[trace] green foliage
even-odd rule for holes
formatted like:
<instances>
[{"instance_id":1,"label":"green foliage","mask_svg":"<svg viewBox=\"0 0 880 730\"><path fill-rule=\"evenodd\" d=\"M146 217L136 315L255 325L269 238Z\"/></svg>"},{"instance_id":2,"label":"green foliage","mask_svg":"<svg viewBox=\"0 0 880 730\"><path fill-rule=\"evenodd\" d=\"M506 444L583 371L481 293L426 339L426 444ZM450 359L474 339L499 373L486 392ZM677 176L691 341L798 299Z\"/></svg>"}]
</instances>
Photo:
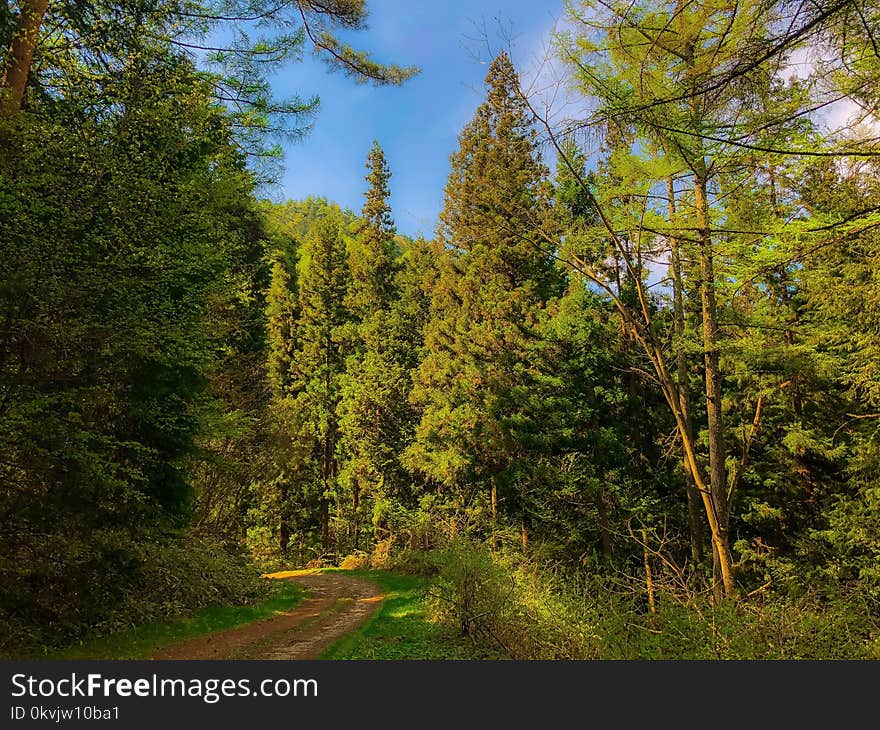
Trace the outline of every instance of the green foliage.
<instances>
[{"instance_id":1,"label":"green foliage","mask_svg":"<svg viewBox=\"0 0 880 730\"><path fill-rule=\"evenodd\" d=\"M744 605L727 602L714 608L703 596L684 603L680 592L662 589L656 594L657 612L651 614L640 600L635 603L610 582L606 583L595 573L586 580L575 580L572 574L551 578L546 566L521 564L466 540L459 540L436 552L410 557L419 573L429 563L439 572L427 594L432 615L454 632L464 631L482 646L511 657L523 659L582 658L625 660L788 659L876 659L878 614L854 595L828 598L812 590L798 598L762 597Z\"/></svg>"},{"instance_id":2,"label":"green foliage","mask_svg":"<svg viewBox=\"0 0 880 730\"><path fill-rule=\"evenodd\" d=\"M351 574L371 581L379 586L385 597L377 612L357 631L335 643L323 654L322 659L399 660L403 659L440 660L454 660L499 658L497 654L484 648L476 647L469 640L449 635L440 625L432 621L425 600L426 582L421 578L382 571L358 571Z\"/></svg>"},{"instance_id":3,"label":"green foliage","mask_svg":"<svg viewBox=\"0 0 880 730\"><path fill-rule=\"evenodd\" d=\"M263 590L258 597L246 604L239 603L246 597L230 598L232 605L214 605L194 611L193 615L147 623L99 638L88 638L80 643L46 655L48 659L148 659L160 649L166 646L274 616L277 612L290 610L303 600L305 591L293 581L264 581Z\"/></svg>"},{"instance_id":4,"label":"green foliage","mask_svg":"<svg viewBox=\"0 0 880 730\"><path fill-rule=\"evenodd\" d=\"M352 274L352 282L347 297L346 305L366 329L361 335L368 346L370 339L379 335L368 330L374 329L382 323L369 321L388 308L395 297L394 289L395 227L388 200L390 196L389 182L391 177L383 150L375 141L368 155L366 181L368 185L358 233L350 245L349 262Z\"/></svg>"},{"instance_id":5,"label":"green foliage","mask_svg":"<svg viewBox=\"0 0 880 730\"><path fill-rule=\"evenodd\" d=\"M146 546L188 521L193 493L186 468L213 426L219 395L213 384L222 349L229 355L244 348L237 332L247 308L239 304L254 279L252 257L261 233L249 200L253 182L232 142L227 122L188 63L156 49L156 55L139 57L137 66L102 83L103 105L85 109L49 102L4 128L0 166L0 238L2 249L0 300L6 332L0 353L0 381L6 406L0 416L4 528L0 537L0 571L4 584L20 587L4 595L0 611L21 625L40 627L39 641L58 641L106 621L144 568ZM69 597L58 602L58 589Z\"/></svg>"},{"instance_id":6,"label":"green foliage","mask_svg":"<svg viewBox=\"0 0 880 730\"><path fill-rule=\"evenodd\" d=\"M247 515L247 543L256 562L265 570L285 568L291 560L301 563L329 548L329 502L336 497L338 466L335 453L338 436L338 408L346 358L350 348L349 313L344 304L350 280L345 233L351 219L347 212L316 199L267 210L275 246L273 274L266 296L267 346L265 353L270 396L261 412L262 453L259 465L250 472L252 498ZM320 543L315 538L316 527L321 530Z\"/></svg>"},{"instance_id":7,"label":"green foliage","mask_svg":"<svg viewBox=\"0 0 880 730\"><path fill-rule=\"evenodd\" d=\"M540 577L536 568L525 564L517 566L468 539L456 539L435 555L438 567L438 576L430 593L432 609L436 619L453 627L463 636L500 651L513 659L581 659L598 658L595 636L575 604L553 588L546 577Z\"/></svg>"},{"instance_id":8,"label":"green foliage","mask_svg":"<svg viewBox=\"0 0 880 730\"><path fill-rule=\"evenodd\" d=\"M810 564L816 565L821 580L829 582L837 590L855 586L876 602L880 596L880 486L880 457L880 450L876 436L860 446L859 457L853 465L853 489L848 493L840 495L828 510L827 522L823 527L812 532L804 548Z\"/></svg>"},{"instance_id":9,"label":"green foliage","mask_svg":"<svg viewBox=\"0 0 880 730\"><path fill-rule=\"evenodd\" d=\"M436 559L431 551L415 548L411 548L401 551L396 555L392 565L392 568L395 572L410 576L421 578L431 578L436 576L440 570Z\"/></svg>"},{"instance_id":10,"label":"green foliage","mask_svg":"<svg viewBox=\"0 0 880 730\"><path fill-rule=\"evenodd\" d=\"M876 658L876 619L855 602L828 603L810 596L797 600L776 599L744 606L727 603L715 608L707 605L687 606L678 604L672 595L667 602L660 594L661 605L656 614L633 616L631 608L611 600L602 605L588 607L603 659L626 660L656 659L661 660L847 660Z\"/></svg>"},{"instance_id":11,"label":"green foliage","mask_svg":"<svg viewBox=\"0 0 880 730\"><path fill-rule=\"evenodd\" d=\"M341 41L340 32L365 28L365 2L158 2L51 3L20 112L0 111L0 579L1 650L58 643L212 605L256 600L261 588L240 553L264 569L311 563L386 566L434 579L427 603L419 581L370 573L393 593L372 623L330 653L362 657L786 658L875 656L880 554L880 301L879 170L857 128L834 139L814 125L812 112L839 90L875 109L879 77L870 62L877 11L846 6L813 25L783 31L779 3L571 2L566 32L556 38L573 87L592 100L590 117L552 136L560 162L552 179L516 70L503 52L489 65L485 99L459 137L435 241L410 240L394 231L389 164L378 142L368 152L365 203L359 216L321 198L275 205L254 198L271 135L303 132L317 99L273 99L269 75L312 45L320 56L358 80L398 85L416 70L380 64ZM703 522L718 514L734 546L738 603L708 603L712 559ZM811 78L781 80L787 57L818 41L828 51ZM16 22L10 4L0 5L0 47L7 48ZM708 509L692 483L711 471ZM584 127L596 136L598 155L574 132ZM775 34L799 32L769 54ZM684 470L682 441L694 448ZM218 36L225 47L198 51Z\"/></svg>"},{"instance_id":12,"label":"green foliage","mask_svg":"<svg viewBox=\"0 0 880 730\"><path fill-rule=\"evenodd\" d=\"M51 547L45 545L43 555L52 562L31 564L26 572L21 567L19 580L29 589L10 592L4 598L4 614L7 618L0 633L0 655L7 657L31 656L75 642L92 642L98 637L108 637L135 626L152 625L169 617L186 616L208 606L252 604L266 596L266 586L260 583L257 572L243 556L231 556L219 544L177 536L140 535L104 530L92 535L87 544L76 538L56 539ZM146 628L144 636L154 637L154 628ZM211 622L204 630L211 630L215 624ZM116 646L116 639L109 639L109 643Z\"/></svg>"},{"instance_id":13,"label":"green foliage","mask_svg":"<svg viewBox=\"0 0 880 730\"><path fill-rule=\"evenodd\" d=\"M357 233L349 248L349 264L353 279L345 302L352 315L352 346L347 360L342 395L338 409L341 436L340 449L344 462L341 476L345 489L346 540L355 549L359 549L364 526L381 540L384 526L373 506L384 498L406 499L410 479L399 461L415 416L408 402L413 355L421 339L411 319L419 314L411 297L421 295L421 289L399 288L398 276L405 276L412 265L412 259L402 258L389 203L391 174L381 147L376 141L368 154L366 180L368 184L361 220L355 227ZM371 511L378 519L370 520Z\"/></svg>"},{"instance_id":14,"label":"green foliage","mask_svg":"<svg viewBox=\"0 0 880 730\"><path fill-rule=\"evenodd\" d=\"M481 496L490 492L509 504L509 511L516 515L514 482L516 468L526 457L525 439L536 427L534 383L540 378L541 344L538 332L548 302L560 286L549 254L542 250L538 233L520 234L549 219L550 209L545 169L538 156L535 133L524 104L517 94L518 77L508 57L502 53L492 62L486 79L487 99L460 136L460 149L454 154L441 217L441 239L433 248L438 273L429 284L431 299L429 319L425 328L425 354L417 370L411 400L421 411L421 419L404 459L412 471L446 490L461 508L477 506Z\"/></svg>"},{"instance_id":15,"label":"green foliage","mask_svg":"<svg viewBox=\"0 0 880 730\"><path fill-rule=\"evenodd\" d=\"M267 149L267 142L274 137L303 137L319 104L319 96L278 98L271 87L272 74L302 59L307 43L325 63L361 83L368 81L376 85L400 85L418 73L417 67L377 63L367 52L356 50L339 38L339 32L365 30L368 11L365 1L331 0L322 3L239 0L198 0L105 1L89 3L75 2L50 3L42 28L47 29L30 75L37 96L72 99L82 91L63 74L72 71L84 71L91 80L107 81L150 59L150 45L166 48L199 67L197 72L237 129L238 143L258 156L277 155L277 149ZM0 27L6 35L7 18L0 16ZM4 16L12 10L3 5Z\"/></svg>"},{"instance_id":16,"label":"green foliage","mask_svg":"<svg viewBox=\"0 0 880 730\"><path fill-rule=\"evenodd\" d=\"M267 368L270 388L274 395L281 398L288 393L291 386L291 378L297 342L295 337L298 309L295 290L292 285L291 278L283 259L277 259L272 266L271 282L266 297L266 315L268 334L267 342L268 354Z\"/></svg>"}]
</instances>

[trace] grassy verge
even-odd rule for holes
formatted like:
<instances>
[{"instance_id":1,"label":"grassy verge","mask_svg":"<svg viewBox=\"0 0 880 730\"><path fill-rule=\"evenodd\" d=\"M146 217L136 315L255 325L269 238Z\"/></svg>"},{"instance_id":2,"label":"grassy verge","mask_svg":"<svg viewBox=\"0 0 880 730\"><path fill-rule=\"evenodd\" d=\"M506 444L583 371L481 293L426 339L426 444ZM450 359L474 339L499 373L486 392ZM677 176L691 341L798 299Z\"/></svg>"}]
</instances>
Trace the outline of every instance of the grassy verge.
<instances>
[{"instance_id":1,"label":"grassy verge","mask_svg":"<svg viewBox=\"0 0 880 730\"><path fill-rule=\"evenodd\" d=\"M215 606L203 609L189 617L148 623L125 631L87 641L37 658L58 659L141 659L148 658L163 646L253 622L271 616L277 611L290 609L302 601L306 593L305 589L290 581L273 582L271 595L262 601L247 606Z\"/></svg>"},{"instance_id":2,"label":"grassy verge","mask_svg":"<svg viewBox=\"0 0 880 730\"><path fill-rule=\"evenodd\" d=\"M428 580L381 571L335 571L368 580L380 587L385 596L381 606L363 626L334 644L322 655L321 659L344 660L366 660L433 659L437 660L490 659L495 657L474 645L469 639L449 635L442 627L430 621L424 598Z\"/></svg>"}]
</instances>

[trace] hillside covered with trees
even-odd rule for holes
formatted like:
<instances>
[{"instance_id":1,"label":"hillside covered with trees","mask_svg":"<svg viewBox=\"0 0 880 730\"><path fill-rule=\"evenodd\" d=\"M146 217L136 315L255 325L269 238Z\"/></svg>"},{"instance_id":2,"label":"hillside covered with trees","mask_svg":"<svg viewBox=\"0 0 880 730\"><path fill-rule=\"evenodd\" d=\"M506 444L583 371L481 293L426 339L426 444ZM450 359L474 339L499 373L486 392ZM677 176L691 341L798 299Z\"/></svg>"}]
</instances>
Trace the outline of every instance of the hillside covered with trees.
<instances>
[{"instance_id":1,"label":"hillside covered with trees","mask_svg":"<svg viewBox=\"0 0 880 730\"><path fill-rule=\"evenodd\" d=\"M699 1L568 2L545 60L559 76L557 94L531 91L504 50L489 64L482 103L458 136L435 235L428 241L398 234L390 201L395 178L379 142L365 151L364 207L354 212L320 197L280 204L263 199L281 137L304 136L317 100L274 98L268 74L312 49L354 83L404 84L418 69L378 63L338 35L365 28L365 3L128 0L92 3L31 0L0 5L0 45L5 51L0 102L0 655L31 652L213 604L247 603L264 595L260 572L306 566L374 567L429 576L434 617L492 651L518 658L880 657L880 11L866 2ZM835 129L826 113L843 102L853 116ZM548 100L564 93L573 101L559 114Z\"/></svg>"}]
</instances>

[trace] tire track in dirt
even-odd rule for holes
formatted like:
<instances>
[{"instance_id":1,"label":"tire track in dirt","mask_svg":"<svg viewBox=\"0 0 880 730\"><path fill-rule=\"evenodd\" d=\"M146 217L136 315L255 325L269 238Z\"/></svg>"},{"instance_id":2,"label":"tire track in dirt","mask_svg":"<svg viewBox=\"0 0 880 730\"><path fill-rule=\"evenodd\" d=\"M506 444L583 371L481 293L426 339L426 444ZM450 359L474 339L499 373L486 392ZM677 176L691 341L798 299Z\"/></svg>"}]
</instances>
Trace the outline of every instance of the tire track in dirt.
<instances>
[{"instance_id":1,"label":"tire track in dirt","mask_svg":"<svg viewBox=\"0 0 880 730\"><path fill-rule=\"evenodd\" d=\"M309 596L292 610L277 612L275 616L252 623L163 647L152 658L163 660L216 660L239 659L294 660L317 659L332 643L358 629L378 609L383 597L379 589L368 581L339 574L299 571L272 574L265 577L282 580L293 580L307 588Z\"/></svg>"}]
</instances>

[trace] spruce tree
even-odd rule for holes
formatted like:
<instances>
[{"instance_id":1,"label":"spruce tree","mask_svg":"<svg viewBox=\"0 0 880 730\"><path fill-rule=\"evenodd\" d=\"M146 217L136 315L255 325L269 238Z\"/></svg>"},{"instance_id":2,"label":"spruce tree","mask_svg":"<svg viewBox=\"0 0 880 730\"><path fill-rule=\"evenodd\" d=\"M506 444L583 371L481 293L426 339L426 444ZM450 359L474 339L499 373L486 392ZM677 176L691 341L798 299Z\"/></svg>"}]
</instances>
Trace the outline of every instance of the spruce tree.
<instances>
[{"instance_id":1,"label":"spruce tree","mask_svg":"<svg viewBox=\"0 0 880 730\"><path fill-rule=\"evenodd\" d=\"M444 485L461 507L490 511L493 532L498 528L499 497L504 498L518 459L523 458L525 434L533 427L530 386L539 375L537 330L548 299L558 291L559 282L549 254L541 250L543 243L533 231L544 224L550 209L546 180L548 172L539 157L534 129L518 92L518 76L508 56L502 53L492 62L486 80L487 98L460 136L460 149L452 155L439 238L435 246L439 273L431 286L431 317L425 332L425 357L416 375L412 401L424 410L414 443L407 452L408 463L430 480Z\"/></svg>"},{"instance_id":2,"label":"spruce tree","mask_svg":"<svg viewBox=\"0 0 880 730\"><path fill-rule=\"evenodd\" d=\"M345 460L344 481L348 490L346 514L353 549L360 549L363 519L372 507L373 514L381 513L383 500L399 491L405 478L399 459L406 432L411 428L410 407L407 399L411 384L409 360L413 345L404 335L405 317L401 317L396 281L397 253L394 224L389 203L391 174L381 147L375 142L367 159L367 190L361 219L349 253L352 281L346 302L352 314L354 329L354 353L349 357L340 413ZM382 537L382 520L379 516L377 526L378 538Z\"/></svg>"},{"instance_id":3,"label":"spruce tree","mask_svg":"<svg viewBox=\"0 0 880 730\"><path fill-rule=\"evenodd\" d=\"M266 296L267 360L267 371L271 396L282 397L289 391L295 350L294 334L297 312L295 291L293 287L287 264L279 254L272 264L270 286Z\"/></svg>"},{"instance_id":4,"label":"spruce tree","mask_svg":"<svg viewBox=\"0 0 880 730\"><path fill-rule=\"evenodd\" d=\"M326 553L331 547L330 502L335 498L338 472L337 448L339 433L337 410L340 401L342 380L350 347L348 331L349 313L345 305L350 279L346 242L343 236L344 220L339 209L330 208L312 225L303 242L298 267L299 306L300 312L296 328L299 345L292 365L293 371L292 386L311 438L315 461L319 465L321 541L322 548Z\"/></svg>"},{"instance_id":5,"label":"spruce tree","mask_svg":"<svg viewBox=\"0 0 880 730\"><path fill-rule=\"evenodd\" d=\"M270 397L268 408L269 422L273 423L279 414L283 413L291 383L292 365L295 352L294 332L296 312L295 293L292 289L290 276L282 256L277 254L271 270L270 286L266 294L267 372ZM290 529L286 515L290 485L286 468L287 464L278 464L273 486L277 487L277 512L274 518L278 525L278 544L281 556L285 555L289 545ZM275 448L276 453L283 454L285 449Z\"/></svg>"},{"instance_id":6,"label":"spruce tree","mask_svg":"<svg viewBox=\"0 0 880 730\"><path fill-rule=\"evenodd\" d=\"M379 313L387 310L393 297L395 245L394 241L395 227L389 203L390 192L389 183L391 176L384 153L378 142L374 142L368 156L367 165L369 173L365 178L368 184L361 221L358 227L358 234L352 244L349 257L352 276L352 281L346 303L354 316L363 322L376 318Z\"/></svg>"}]
</instances>

